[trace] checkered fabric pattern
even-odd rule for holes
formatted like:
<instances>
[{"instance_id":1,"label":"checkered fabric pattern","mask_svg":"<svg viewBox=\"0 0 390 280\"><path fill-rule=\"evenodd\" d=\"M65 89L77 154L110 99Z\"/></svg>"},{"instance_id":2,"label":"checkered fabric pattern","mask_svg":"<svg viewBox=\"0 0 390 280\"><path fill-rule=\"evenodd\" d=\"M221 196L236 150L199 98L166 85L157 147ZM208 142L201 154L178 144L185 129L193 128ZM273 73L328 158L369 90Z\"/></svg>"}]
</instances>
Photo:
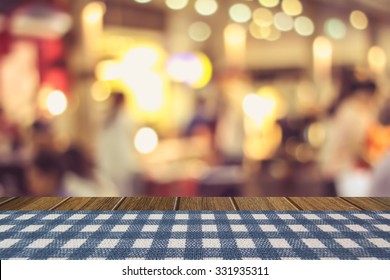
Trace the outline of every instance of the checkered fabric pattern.
<instances>
[{"instance_id":1,"label":"checkered fabric pattern","mask_svg":"<svg viewBox=\"0 0 390 280\"><path fill-rule=\"evenodd\" d=\"M162 259L273 259L390 259L390 212L374 211L325 211L192 211L169 211L165 212L155 211L2 211L0 215L0 259Z\"/></svg>"}]
</instances>

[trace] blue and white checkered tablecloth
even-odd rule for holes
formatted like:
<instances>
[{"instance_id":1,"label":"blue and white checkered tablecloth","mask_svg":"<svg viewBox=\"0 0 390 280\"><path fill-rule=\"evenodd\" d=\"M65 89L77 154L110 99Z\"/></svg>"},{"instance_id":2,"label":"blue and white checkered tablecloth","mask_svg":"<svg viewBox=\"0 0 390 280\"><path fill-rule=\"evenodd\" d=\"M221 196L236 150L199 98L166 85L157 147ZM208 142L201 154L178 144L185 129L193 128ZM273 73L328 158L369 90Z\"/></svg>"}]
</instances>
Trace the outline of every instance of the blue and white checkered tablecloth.
<instances>
[{"instance_id":1,"label":"blue and white checkered tablecloth","mask_svg":"<svg viewBox=\"0 0 390 280\"><path fill-rule=\"evenodd\" d=\"M390 259L390 212L376 211L259 211L137 211L1 211L0 216L0 259L169 259L288 259Z\"/></svg>"}]
</instances>

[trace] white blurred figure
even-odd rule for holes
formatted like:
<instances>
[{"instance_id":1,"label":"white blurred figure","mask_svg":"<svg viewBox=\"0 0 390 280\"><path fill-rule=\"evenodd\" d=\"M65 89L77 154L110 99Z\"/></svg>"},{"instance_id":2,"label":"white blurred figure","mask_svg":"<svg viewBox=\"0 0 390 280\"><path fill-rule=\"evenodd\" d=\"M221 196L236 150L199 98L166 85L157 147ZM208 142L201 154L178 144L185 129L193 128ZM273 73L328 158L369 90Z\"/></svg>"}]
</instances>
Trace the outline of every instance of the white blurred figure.
<instances>
[{"instance_id":1,"label":"white blurred figure","mask_svg":"<svg viewBox=\"0 0 390 280\"><path fill-rule=\"evenodd\" d=\"M368 196L371 186L372 174L364 160L364 149L369 127L376 121L377 110L376 99L375 100L376 85L370 81L362 82L353 82L349 91L340 101L334 116L330 121L326 141L322 148L321 155L322 170L325 178L329 183L334 184L337 196Z\"/></svg>"},{"instance_id":2,"label":"white blurred figure","mask_svg":"<svg viewBox=\"0 0 390 280\"><path fill-rule=\"evenodd\" d=\"M135 124L125 110L125 96L121 93L113 93L111 98L112 100L112 105L98 137L97 150L97 164L100 169L117 185L119 192L122 196L133 196L136 188L135 183L136 174L140 171L140 164L137 152L134 147L133 142L135 130Z\"/></svg>"}]
</instances>

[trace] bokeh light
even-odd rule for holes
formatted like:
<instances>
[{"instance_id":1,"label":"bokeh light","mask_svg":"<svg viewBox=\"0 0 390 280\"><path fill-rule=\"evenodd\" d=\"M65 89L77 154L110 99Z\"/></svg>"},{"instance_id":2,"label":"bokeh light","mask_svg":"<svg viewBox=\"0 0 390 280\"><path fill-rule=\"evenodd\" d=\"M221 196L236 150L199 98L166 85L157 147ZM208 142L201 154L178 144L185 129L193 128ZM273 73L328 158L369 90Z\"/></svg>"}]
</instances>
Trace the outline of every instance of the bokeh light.
<instances>
[{"instance_id":1,"label":"bokeh light","mask_svg":"<svg viewBox=\"0 0 390 280\"><path fill-rule=\"evenodd\" d=\"M210 27L207 23L201 22L196 22L192 24L191 24L188 31L188 34L191 39L198 42L202 42L207 40L211 35L212 32Z\"/></svg>"},{"instance_id":2,"label":"bokeh light","mask_svg":"<svg viewBox=\"0 0 390 280\"><path fill-rule=\"evenodd\" d=\"M232 20L238 23L245 23L249 21L251 19L252 15L251 9L245 4L239 3L231 6L229 10L229 15Z\"/></svg>"},{"instance_id":3,"label":"bokeh light","mask_svg":"<svg viewBox=\"0 0 390 280\"><path fill-rule=\"evenodd\" d=\"M173 10L179 10L183 9L187 6L189 1L187 0L165 0L165 3L167 7Z\"/></svg>"},{"instance_id":4,"label":"bokeh light","mask_svg":"<svg viewBox=\"0 0 390 280\"><path fill-rule=\"evenodd\" d=\"M94 101L101 102L106 100L110 97L111 91L110 86L105 82L99 81L95 81L91 87L91 95Z\"/></svg>"},{"instance_id":5,"label":"bokeh light","mask_svg":"<svg viewBox=\"0 0 390 280\"><path fill-rule=\"evenodd\" d=\"M258 25L254 22L252 21L249 26L249 31L252 36L257 39L266 39L270 36L271 32L271 28L270 26L266 26L262 27Z\"/></svg>"},{"instance_id":6,"label":"bokeh light","mask_svg":"<svg viewBox=\"0 0 390 280\"><path fill-rule=\"evenodd\" d=\"M378 73L380 73L385 69L387 62L387 57L385 52L382 47L377 46L373 46L369 49L368 54L368 62L372 70Z\"/></svg>"},{"instance_id":7,"label":"bokeh light","mask_svg":"<svg viewBox=\"0 0 390 280\"><path fill-rule=\"evenodd\" d=\"M321 36L316 38L313 44L313 48L314 56L321 59L327 59L332 56L333 50L333 48L332 43L325 37Z\"/></svg>"},{"instance_id":8,"label":"bokeh light","mask_svg":"<svg viewBox=\"0 0 390 280\"><path fill-rule=\"evenodd\" d=\"M255 22L258 26L263 27L267 27L273 24L273 14L270 10L262 8L257 8L253 13L253 22Z\"/></svg>"},{"instance_id":9,"label":"bokeh light","mask_svg":"<svg viewBox=\"0 0 390 280\"><path fill-rule=\"evenodd\" d=\"M276 13L274 17L274 24L277 29L284 32L292 30L294 26L294 22L292 17L291 16L286 14L283 12L278 12L280 13Z\"/></svg>"},{"instance_id":10,"label":"bokeh light","mask_svg":"<svg viewBox=\"0 0 390 280\"><path fill-rule=\"evenodd\" d=\"M168 74L173 80L177 82L181 82L185 83L194 88L202 88L208 84L211 79L212 73L212 65L210 61L206 55L202 53L183 53L172 56L169 60L167 66L167 70Z\"/></svg>"},{"instance_id":11,"label":"bokeh light","mask_svg":"<svg viewBox=\"0 0 390 280\"><path fill-rule=\"evenodd\" d=\"M153 0L134 0L135 2L140 3L142 4L151 2Z\"/></svg>"},{"instance_id":12,"label":"bokeh light","mask_svg":"<svg viewBox=\"0 0 390 280\"><path fill-rule=\"evenodd\" d=\"M98 80L103 81L115 80L120 78L121 74L121 70L120 65L118 62L111 60L106 60L98 63L95 69L95 74Z\"/></svg>"},{"instance_id":13,"label":"bokeh light","mask_svg":"<svg viewBox=\"0 0 390 280\"><path fill-rule=\"evenodd\" d=\"M325 24L324 29L325 27L325 33L330 37L334 39L342 39L346 37L347 30L346 26L342 20L335 18L331 18L326 21Z\"/></svg>"},{"instance_id":14,"label":"bokeh light","mask_svg":"<svg viewBox=\"0 0 390 280\"><path fill-rule=\"evenodd\" d=\"M315 29L315 27L313 22L310 18L303 16L299 16L301 17L297 17L294 21L294 26L295 30L299 35L304 36L309 36L313 34Z\"/></svg>"},{"instance_id":15,"label":"bokeh light","mask_svg":"<svg viewBox=\"0 0 390 280\"><path fill-rule=\"evenodd\" d=\"M207 16L214 14L218 9L218 4L216 0L196 0L195 5L195 9L200 15Z\"/></svg>"},{"instance_id":16,"label":"bokeh light","mask_svg":"<svg viewBox=\"0 0 390 280\"><path fill-rule=\"evenodd\" d=\"M365 13L361 11L357 10L353 11L352 11L350 15L350 22L353 27L359 30L365 30L368 26L369 22L367 17Z\"/></svg>"},{"instance_id":17,"label":"bokeh light","mask_svg":"<svg viewBox=\"0 0 390 280\"><path fill-rule=\"evenodd\" d=\"M158 133L157 135L156 131L151 128L147 127L145 127L138 130L135 136L134 143L134 145L137 151L142 154L149 154L153 152L157 147L159 142Z\"/></svg>"},{"instance_id":18,"label":"bokeh light","mask_svg":"<svg viewBox=\"0 0 390 280\"><path fill-rule=\"evenodd\" d=\"M302 3L298 0L283 0L282 3L282 9L287 15L294 16L300 15L303 11L303 7Z\"/></svg>"},{"instance_id":19,"label":"bokeh light","mask_svg":"<svg viewBox=\"0 0 390 280\"><path fill-rule=\"evenodd\" d=\"M47 109L51 115L56 116L60 115L66 111L67 107L67 103L68 105L67 99L65 95L62 91L58 90L54 90L48 94L46 101L46 105Z\"/></svg>"},{"instance_id":20,"label":"bokeh light","mask_svg":"<svg viewBox=\"0 0 390 280\"><path fill-rule=\"evenodd\" d=\"M240 45L244 43L246 38L246 32L244 27L238 24L230 24L225 27L224 34L225 40L231 45Z\"/></svg>"},{"instance_id":21,"label":"bokeh light","mask_svg":"<svg viewBox=\"0 0 390 280\"><path fill-rule=\"evenodd\" d=\"M102 2L91 2L85 6L82 13L83 17L84 20L89 23L95 23L102 19L103 16L106 10L106 7L104 3Z\"/></svg>"},{"instance_id":22,"label":"bokeh light","mask_svg":"<svg viewBox=\"0 0 390 280\"><path fill-rule=\"evenodd\" d=\"M270 8L275 7L280 4L280 0L258 0L259 3L264 7Z\"/></svg>"}]
</instances>

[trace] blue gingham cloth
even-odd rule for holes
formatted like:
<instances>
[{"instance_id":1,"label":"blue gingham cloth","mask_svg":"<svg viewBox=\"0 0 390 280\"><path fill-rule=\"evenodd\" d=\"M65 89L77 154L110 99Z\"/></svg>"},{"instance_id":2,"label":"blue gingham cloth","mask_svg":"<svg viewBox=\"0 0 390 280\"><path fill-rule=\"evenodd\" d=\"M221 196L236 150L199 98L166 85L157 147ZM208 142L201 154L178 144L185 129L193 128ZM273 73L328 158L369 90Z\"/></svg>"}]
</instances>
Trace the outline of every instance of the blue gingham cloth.
<instances>
[{"instance_id":1,"label":"blue gingham cloth","mask_svg":"<svg viewBox=\"0 0 390 280\"><path fill-rule=\"evenodd\" d=\"M372 211L199 211L16 211L1 211L0 216L0 259L151 259L272 259L390 259L390 212Z\"/></svg>"}]
</instances>

